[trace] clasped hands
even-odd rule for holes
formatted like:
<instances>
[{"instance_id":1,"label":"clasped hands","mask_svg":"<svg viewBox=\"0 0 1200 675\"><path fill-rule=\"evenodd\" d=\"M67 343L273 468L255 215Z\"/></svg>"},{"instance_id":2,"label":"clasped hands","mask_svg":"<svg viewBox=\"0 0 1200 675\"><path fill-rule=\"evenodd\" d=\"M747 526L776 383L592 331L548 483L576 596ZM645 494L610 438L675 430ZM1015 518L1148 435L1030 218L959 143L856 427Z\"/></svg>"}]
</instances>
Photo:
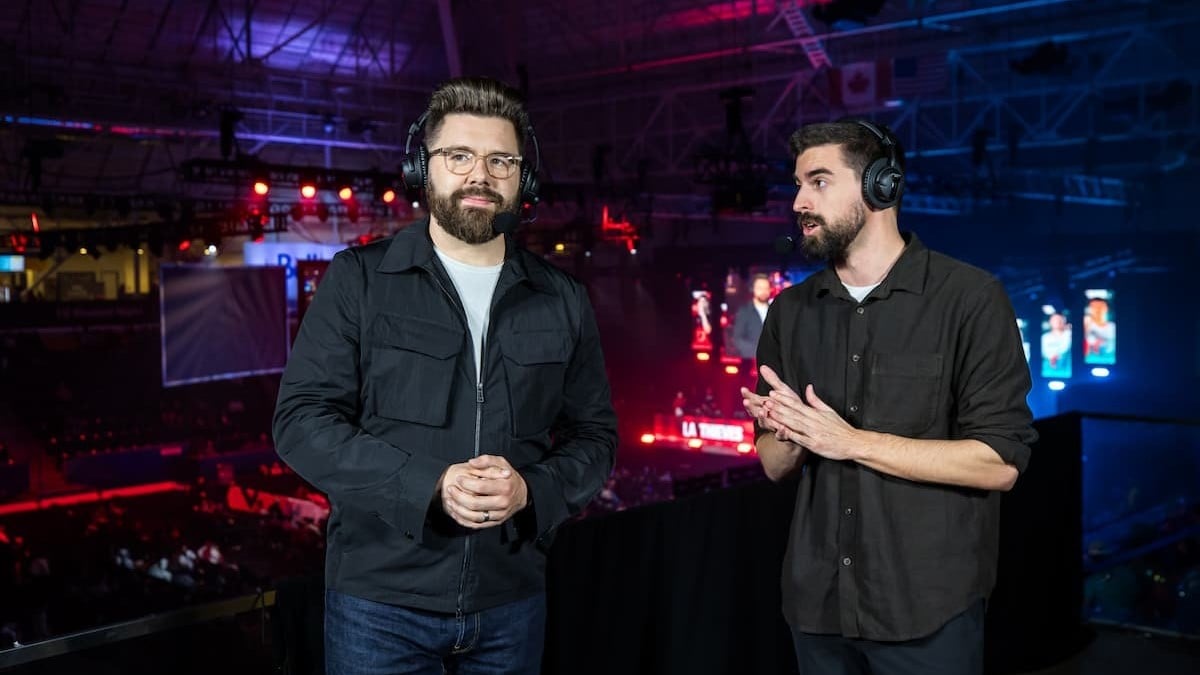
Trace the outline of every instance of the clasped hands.
<instances>
[{"instance_id":1,"label":"clasped hands","mask_svg":"<svg viewBox=\"0 0 1200 675\"><path fill-rule=\"evenodd\" d=\"M857 458L857 450L862 447L861 431L851 426L837 412L818 397L812 384L807 384L803 398L786 384L770 366L762 365L759 371L772 390L768 396L760 396L747 388L741 388L744 409L764 428L773 431L776 439L796 444L818 455L833 460L852 460Z\"/></svg>"},{"instance_id":2,"label":"clasped hands","mask_svg":"<svg viewBox=\"0 0 1200 675\"><path fill-rule=\"evenodd\" d=\"M493 527L505 522L528 504L528 489L523 477L502 456L480 455L465 462L449 466L443 474L437 486L443 510L456 522L466 528L477 530Z\"/></svg>"}]
</instances>

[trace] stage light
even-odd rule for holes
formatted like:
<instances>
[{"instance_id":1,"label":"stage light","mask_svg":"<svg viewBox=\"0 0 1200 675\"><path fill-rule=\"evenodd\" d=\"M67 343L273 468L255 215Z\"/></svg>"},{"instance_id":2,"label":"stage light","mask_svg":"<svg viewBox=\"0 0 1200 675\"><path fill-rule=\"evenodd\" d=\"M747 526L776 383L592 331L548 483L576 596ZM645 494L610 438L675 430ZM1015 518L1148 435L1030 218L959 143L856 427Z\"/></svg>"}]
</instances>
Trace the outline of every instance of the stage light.
<instances>
[{"instance_id":1,"label":"stage light","mask_svg":"<svg viewBox=\"0 0 1200 675\"><path fill-rule=\"evenodd\" d=\"M79 255L87 255L89 250L85 247L80 247L78 251Z\"/></svg>"},{"instance_id":2,"label":"stage light","mask_svg":"<svg viewBox=\"0 0 1200 675\"><path fill-rule=\"evenodd\" d=\"M696 358L698 361L705 362L709 361L711 357L711 354L707 352L696 352Z\"/></svg>"},{"instance_id":3,"label":"stage light","mask_svg":"<svg viewBox=\"0 0 1200 675\"><path fill-rule=\"evenodd\" d=\"M254 193L259 196L265 196L270 192L270 187L268 183L262 180L254 181L253 188Z\"/></svg>"},{"instance_id":4,"label":"stage light","mask_svg":"<svg viewBox=\"0 0 1200 675\"><path fill-rule=\"evenodd\" d=\"M1109 369L1104 367L1096 367L1091 370L1091 374L1095 377L1100 378L1106 378L1111 374Z\"/></svg>"},{"instance_id":5,"label":"stage light","mask_svg":"<svg viewBox=\"0 0 1200 675\"><path fill-rule=\"evenodd\" d=\"M753 444L746 442L742 442L737 445L736 449L739 454L746 454L750 453L753 449Z\"/></svg>"},{"instance_id":6,"label":"stage light","mask_svg":"<svg viewBox=\"0 0 1200 675\"><path fill-rule=\"evenodd\" d=\"M306 199L312 199L316 196L317 190L316 185L309 183L301 184L300 191L301 196Z\"/></svg>"},{"instance_id":7,"label":"stage light","mask_svg":"<svg viewBox=\"0 0 1200 675\"><path fill-rule=\"evenodd\" d=\"M696 438L688 440L687 445L688 447L694 449L700 449L703 445L703 440Z\"/></svg>"},{"instance_id":8,"label":"stage light","mask_svg":"<svg viewBox=\"0 0 1200 675\"><path fill-rule=\"evenodd\" d=\"M140 247L136 249L136 254L139 256L144 255L145 252L143 248Z\"/></svg>"},{"instance_id":9,"label":"stage light","mask_svg":"<svg viewBox=\"0 0 1200 675\"><path fill-rule=\"evenodd\" d=\"M417 209L421 206L420 205L419 201L413 201L412 203L412 207L413 209Z\"/></svg>"},{"instance_id":10,"label":"stage light","mask_svg":"<svg viewBox=\"0 0 1200 675\"><path fill-rule=\"evenodd\" d=\"M396 193L394 189L388 188L382 191L381 200L386 204L391 204L395 201L396 197Z\"/></svg>"},{"instance_id":11,"label":"stage light","mask_svg":"<svg viewBox=\"0 0 1200 675\"><path fill-rule=\"evenodd\" d=\"M1065 389L1066 384L1062 381L1055 380L1053 381L1049 381L1047 385L1050 390L1055 391L1061 391Z\"/></svg>"},{"instance_id":12,"label":"stage light","mask_svg":"<svg viewBox=\"0 0 1200 675\"><path fill-rule=\"evenodd\" d=\"M213 256L217 255L218 251L217 246L213 244L209 244L205 250L205 255L209 256Z\"/></svg>"},{"instance_id":13,"label":"stage light","mask_svg":"<svg viewBox=\"0 0 1200 675\"><path fill-rule=\"evenodd\" d=\"M565 244L560 242L554 245L554 249L556 253L563 253L565 250Z\"/></svg>"},{"instance_id":14,"label":"stage light","mask_svg":"<svg viewBox=\"0 0 1200 675\"><path fill-rule=\"evenodd\" d=\"M181 252L187 252L191 247L191 240L184 240L180 241L176 249Z\"/></svg>"},{"instance_id":15,"label":"stage light","mask_svg":"<svg viewBox=\"0 0 1200 675\"><path fill-rule=\"evenodd\" d=\"M734 375L738 374L739 370L738 366L734 365L726 365L724 370L726 374Z\"/></svg>"},{"instance_id":16,"label":"stage light","mask_svg":"<svg viewBox=\"0 0 1200 675\"><path fill-rule=\"evenodd\" d=\"M657 439L653 433L645 433L640 436L641 443L646 444L652 444Z\"/></svg>"},{"instance_id":17,"label":"stage light","mask_svg":"<svg viewBox=\"0 0 1200 675\"><path fill-rule=\"evenodd\" d=\"M344 186L339 189L338 194L339 198L344 201L349 201L353 196L353 189L349 186Z\"/></svg>"}]
</instances>

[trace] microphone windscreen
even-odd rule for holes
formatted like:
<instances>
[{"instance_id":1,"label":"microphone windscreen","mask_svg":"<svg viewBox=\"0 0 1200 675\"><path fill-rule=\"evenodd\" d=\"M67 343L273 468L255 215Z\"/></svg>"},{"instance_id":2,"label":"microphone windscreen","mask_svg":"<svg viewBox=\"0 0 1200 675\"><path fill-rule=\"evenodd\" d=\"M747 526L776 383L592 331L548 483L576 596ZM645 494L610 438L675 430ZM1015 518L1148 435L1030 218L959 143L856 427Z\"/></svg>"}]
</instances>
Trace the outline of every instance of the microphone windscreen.
<instances>
[{"instance_id":1,"label":"microphone windscreen","mask_svg":"<svg viewBox=\"0 0 1200 675\"><path fill-rule=\"evenodd\" d=\"M777 238L774 243L774 248L777 253L784 255L793 252L796 246L796 238L790 235L785 235Z\"/></svg>"},{"instance_id":2,"label":"microphone windscreen","mask_svg":"<svg viewBox=\"0 0 1200 675\"><path fill-rule=\"evenodd\" d=\"M511 234L517 227L520 220L516 214L506 211L496 215L493 221L493 228L496 233L501 234Z\"/></svg>"}]
</instances>

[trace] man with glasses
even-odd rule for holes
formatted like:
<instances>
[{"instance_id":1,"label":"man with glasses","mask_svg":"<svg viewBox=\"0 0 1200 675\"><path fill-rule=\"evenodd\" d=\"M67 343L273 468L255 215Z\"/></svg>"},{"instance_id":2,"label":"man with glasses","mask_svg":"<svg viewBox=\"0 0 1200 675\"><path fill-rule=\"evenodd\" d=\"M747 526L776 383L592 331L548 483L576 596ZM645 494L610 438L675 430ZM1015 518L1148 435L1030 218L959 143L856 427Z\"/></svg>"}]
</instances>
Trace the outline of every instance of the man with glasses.
<instances>
[{"instance_id":1,"label":"man with glasses","mask_svg":"<svg viewBox=\"0 0 1200 675\"><path fill-rule=\"evenodd\" d=\"M336 255L304 319L281 383L275 421L277 451L297 472L331 497L326 574L325 644L327 673L539 673L545 622L544 557L555 528L579 510L600 490L613 465L617 430L594 315L583 285L497 232L497 219L513 217L533 178L520 151L531 126L515 91L492 80L460 77L436 89L425 116L424 143L405 163L407 177L424 187L431 216L391 238Z\"/></svg>"}]
</instances>

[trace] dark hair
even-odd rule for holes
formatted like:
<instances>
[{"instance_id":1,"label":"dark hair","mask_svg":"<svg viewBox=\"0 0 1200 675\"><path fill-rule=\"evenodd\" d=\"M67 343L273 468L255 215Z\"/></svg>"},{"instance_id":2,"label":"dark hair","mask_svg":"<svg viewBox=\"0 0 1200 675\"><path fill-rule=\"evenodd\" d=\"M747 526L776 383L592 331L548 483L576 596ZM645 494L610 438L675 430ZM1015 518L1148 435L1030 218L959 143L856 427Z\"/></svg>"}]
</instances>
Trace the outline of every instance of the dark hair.
<instances>
[{"instance_id":1,"label":"dark hair","mask_svg":"<svg viewBox=\"0 0 1200 675\"><path fill-rule=\"evenodd\" d=\"M867 166L876 159L887 156L887 152L879 138L866 128L852 121L840 121L806 125L794 132L788 141L793 160L809 148L825 145L836 145L840 147L844 163L854 171L860 180ZM903 171L905 164L904 151L898 140L892 135L898 167ZM891 135L883 125L875 125L885 133Z\"/></svg>"},{"instance_id":2,"label":"dark hair","mask_svg":"<svg viewBox=\"0 0 1200 675\"><path fill-rule=\"evenodd\" d=\"M424 131L426 138L436 137L446 116L452 114L463 114L503 118L513 124L519 145L524 145L527 130L530 126L529 117L520 94L513 88L499 81L482 77L461 77L446 81L435 90L430 99Z\"/></svg>"},{"instance_id":3,"label":"dark hair","mask_svg":"<svg viewBox=\"0 0 1200 675\"><path fill-rule=\"evenodd\" d=\"M765 280L770 282L770 276L764 273L756 273L751 277L750 284L752 287L758 280Z\"/></svg>"}]
</instances>

